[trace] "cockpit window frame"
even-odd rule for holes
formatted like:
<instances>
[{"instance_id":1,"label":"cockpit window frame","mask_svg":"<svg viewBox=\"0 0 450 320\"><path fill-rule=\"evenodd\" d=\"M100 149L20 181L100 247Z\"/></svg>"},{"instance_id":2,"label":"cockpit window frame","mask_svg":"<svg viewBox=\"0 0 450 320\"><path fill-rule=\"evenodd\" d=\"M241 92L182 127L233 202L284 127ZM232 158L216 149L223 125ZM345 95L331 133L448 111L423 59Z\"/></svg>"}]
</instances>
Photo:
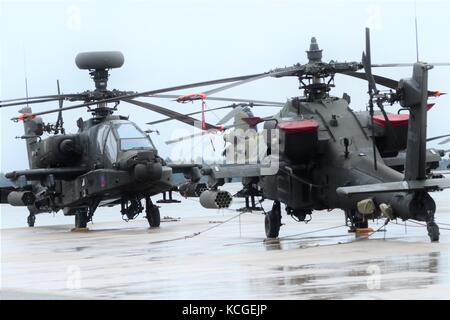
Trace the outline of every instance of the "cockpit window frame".
<instances>
[{"instance_id":1,"label":"cockpit window frame","mask_svg":"<svg viewBox=\"0 0 450 320\"><path fill-rule=\"evenodd\" d=\"M105 139L103 149L103 154L105 154L108 159L113 163L117 160L118 156L119 148L119 141L115 132L112 125L110 125L108 129L106 131ZM116 148L115 152L115 156L113 159L110 155L107 148L108 141L110 138L110 134L112 134L115 141L115 148Z\"/></svg>"},{"instance_id":2,"label":"cockpit window frame","mask_svg":"<svg viewBox=\"0 0 450 320\"><path fill-rule=\"evenodd\" d=\"M123 152L135 150L156 150L156 148L153 142L150 137L137 126L137 125L130 121L126 121L120 120L119 121L115 121L111 123L111 129L113 132L115 136L117 142L118 152ZM148 148L136 149L129 149L123 150L122 147L122 139L142 139L140 138L145 138L149 142L149 146ZM121 125L125 125L123 124L133 126L136 130L142 134L142 137L128 138L121 138L118 132L118 127Z\"/></svg>"}]
</instances>

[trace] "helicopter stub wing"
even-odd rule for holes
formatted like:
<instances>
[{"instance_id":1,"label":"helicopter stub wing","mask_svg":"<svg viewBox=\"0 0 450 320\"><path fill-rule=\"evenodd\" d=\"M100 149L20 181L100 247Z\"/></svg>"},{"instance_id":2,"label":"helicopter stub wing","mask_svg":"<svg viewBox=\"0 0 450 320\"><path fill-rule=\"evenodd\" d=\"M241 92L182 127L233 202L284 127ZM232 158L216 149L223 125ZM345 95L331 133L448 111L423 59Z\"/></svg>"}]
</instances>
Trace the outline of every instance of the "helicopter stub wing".
<instances>
[{"instance_id":1,"label":"helicopter stub wing","mask_svg":"<svg viewBox=\"0 0 450 320\"><path fill-rule=\"evenodd\" d=\"M212 165L209 167L202 169L202 173L205 175L211 176L216 179L228 178L239 177L253 177L274 175L278 172L278 168L272 164L231 164L229 165Z\"/></svg>"},{"instance_id":2,"label":"helicopter stub wing","mask_svg":"<svg viewBox=\"0 0 450 320\"><path fill-rule=\"evenodd\" d=\"M189 179L191 181L199 181L201 177L200 169L202 168L202 164L184 164L170 163L166 165L171 168L173 174L179 174L179 173L183 174L185 179Z\"/></svg>"},{"instance_id":3,"label":"helicopter stub wing","mask_svg":"<svg viewBox=\"0 0 450 320\"><path fill-rule=\"evenodd\" d=\"M340 187L336 189L337 194L341 196L348 196L366 194L368 194L398 192L425 191L434 191L441 190L446 188L450 188L450 179L446 178L439 178L435 179L417 180L404 181L381 183L362 185L344 187Z\"/></svg>"},{"instance_id":4,"label":"helicopter stub wing","mask_svg":"<svg viewBox=\"0 0 450 320\"><path fill-rule=\"evenodd\" d=\"M66 168L44 168L23 170L13 171L6 174L6 178L13 180L15 180L24 175L28 180L38 180L48 175L53 174L57 178L68 176L77 176L85 173L90 170L86 167L70 167Z\"/></svg>"}]
</instances>

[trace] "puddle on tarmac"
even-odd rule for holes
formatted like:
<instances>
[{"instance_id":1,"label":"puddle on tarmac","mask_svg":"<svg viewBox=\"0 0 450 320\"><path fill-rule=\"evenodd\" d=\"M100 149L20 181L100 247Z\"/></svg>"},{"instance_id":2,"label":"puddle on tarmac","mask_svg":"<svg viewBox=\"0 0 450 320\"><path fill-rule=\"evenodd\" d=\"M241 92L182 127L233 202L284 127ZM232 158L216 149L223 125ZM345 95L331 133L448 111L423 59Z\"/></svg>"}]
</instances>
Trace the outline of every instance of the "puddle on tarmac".
<instances>
[{"instance_id":1,"label":"puddle on tarmac","mask_svg":"<svg viewBox=\"0 0 450 320\"><path fill-rule=\"evenodd\" d=\"M375 290L385 291L404 289L415 289L436 284L448 285L449 281L449 252L432 252L427 254L411 255L403 255L395 257L388 257L381 259L374 259L335 263L310 264L295 266L284 266L274 267L273 271L280 275L267 279L253 279L251 285L255 287L271 288L272 294L276 292L304 298L336 299L349 298L356 294L369 294Z\"/></svg>"}]
</instances>

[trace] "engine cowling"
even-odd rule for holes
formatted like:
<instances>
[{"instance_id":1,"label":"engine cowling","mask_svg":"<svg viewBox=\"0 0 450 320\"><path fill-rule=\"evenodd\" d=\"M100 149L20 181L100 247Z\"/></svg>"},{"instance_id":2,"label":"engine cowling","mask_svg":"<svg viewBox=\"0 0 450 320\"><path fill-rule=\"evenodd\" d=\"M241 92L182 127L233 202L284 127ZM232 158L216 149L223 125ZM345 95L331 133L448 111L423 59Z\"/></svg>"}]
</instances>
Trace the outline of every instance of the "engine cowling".
<instances>
[{"instance_id":1,"label":"engine cowling","mask_svg":"<svg viewBox=\"0 0 450 320\"><path fill-rule=\"evenodd\" d=\"M76 163L81 158L82 152L82 148L79 135L59 135L51 136L39 142L36 152L36 165L38 168L57 167L61 167L70 166Z\"/></svg>"}]
</instances>

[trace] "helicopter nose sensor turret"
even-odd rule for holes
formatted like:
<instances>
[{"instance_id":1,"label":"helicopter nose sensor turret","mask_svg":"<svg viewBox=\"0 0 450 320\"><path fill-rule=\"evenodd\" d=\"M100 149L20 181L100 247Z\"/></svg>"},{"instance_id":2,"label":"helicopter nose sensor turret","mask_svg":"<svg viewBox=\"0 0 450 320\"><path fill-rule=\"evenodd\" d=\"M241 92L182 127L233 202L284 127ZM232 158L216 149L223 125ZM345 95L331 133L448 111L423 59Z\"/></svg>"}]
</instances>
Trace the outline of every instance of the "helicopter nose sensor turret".
<instances>
[{"instance_id":1,"label":"helicopter nose sensor turret","mask_svg":"<svg viewBox=\"0 0 450 320\"><path fill-rule=\"evenodd\" d=\"M307 52L307 56L310 63L313 62L321 62L322 56L322 51L324 50L319 49L319 47L317 41L315 37L312 37L311 40L310 47L308 51L305 52Z\"/></svg>"}]
</instances>

